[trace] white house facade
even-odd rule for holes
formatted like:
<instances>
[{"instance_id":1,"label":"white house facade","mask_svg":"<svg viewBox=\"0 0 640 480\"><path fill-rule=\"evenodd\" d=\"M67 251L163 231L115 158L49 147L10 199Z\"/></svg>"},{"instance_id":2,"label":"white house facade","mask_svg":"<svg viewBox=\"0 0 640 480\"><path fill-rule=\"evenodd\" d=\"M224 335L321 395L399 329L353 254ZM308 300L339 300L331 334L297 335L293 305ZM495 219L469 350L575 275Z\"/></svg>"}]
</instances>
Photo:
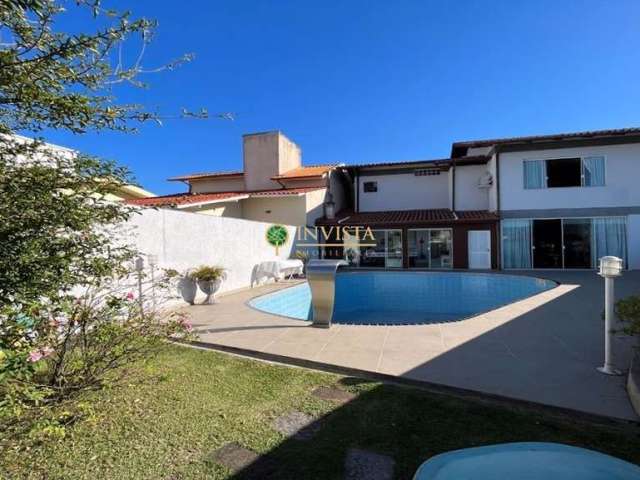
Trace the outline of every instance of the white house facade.
<instances>
[{"instance_id":1,"label":"white house facade","mask_svg":"<svg viewBox=\"0 0 640 480\"><path fill-rule=\"evenodd\" d=\"M503 269L586 269L597 268L598 259L605 255L614 255L624 259L627 269L640 269L640 134L640 129L622 129L591 132L455 143L452 149L452 156L483 151L491 156L496 181L489 193L490 201L500 217L500 264Z\"/></svg>"}]
</instances>

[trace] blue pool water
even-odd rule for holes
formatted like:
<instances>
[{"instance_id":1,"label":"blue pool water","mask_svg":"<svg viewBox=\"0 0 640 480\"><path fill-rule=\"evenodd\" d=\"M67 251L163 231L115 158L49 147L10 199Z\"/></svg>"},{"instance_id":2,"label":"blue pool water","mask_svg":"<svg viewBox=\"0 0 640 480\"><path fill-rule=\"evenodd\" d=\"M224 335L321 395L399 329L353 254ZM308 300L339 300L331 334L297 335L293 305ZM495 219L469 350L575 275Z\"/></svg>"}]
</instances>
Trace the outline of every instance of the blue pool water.
<instances>
[{"instance_id":1,"label":"blue pool water","mask_svg":"<svg viewBox=\"0 0 640 480\"><path fill-rule=\"evenodd\" d=\"M476 315L550 289L557 285L554 281L524 276L459 272L429 272L347 271L338 273L336 277L336 294L334 310L334 322L349 324L416 324L454 321ZM253 299L249 304L253 308L273 314L304 320L311 320L311 293L307 283Z\"/></svg>"}]
</instances>

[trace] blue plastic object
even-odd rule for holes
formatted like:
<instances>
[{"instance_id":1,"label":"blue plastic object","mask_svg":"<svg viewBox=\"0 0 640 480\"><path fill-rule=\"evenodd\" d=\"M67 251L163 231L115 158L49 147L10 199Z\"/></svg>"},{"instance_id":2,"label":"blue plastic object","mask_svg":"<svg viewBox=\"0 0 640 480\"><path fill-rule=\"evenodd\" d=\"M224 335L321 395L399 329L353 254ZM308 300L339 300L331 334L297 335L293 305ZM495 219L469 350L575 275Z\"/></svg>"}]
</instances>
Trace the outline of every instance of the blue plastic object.
<instances>
[{"instance_id":1,"label":"blue plastic object","mask_svg":"<svg viewBox=\"0 0 640 480\"><path fill-rule=\"evenodd\" d=\"M614 457L590 450L554 443L526 442L528 443L511 443L458 450L438 455L423 463L416 472L414 480L536 480L640 480L640 467Z\"/></svg>"}]
</instances>

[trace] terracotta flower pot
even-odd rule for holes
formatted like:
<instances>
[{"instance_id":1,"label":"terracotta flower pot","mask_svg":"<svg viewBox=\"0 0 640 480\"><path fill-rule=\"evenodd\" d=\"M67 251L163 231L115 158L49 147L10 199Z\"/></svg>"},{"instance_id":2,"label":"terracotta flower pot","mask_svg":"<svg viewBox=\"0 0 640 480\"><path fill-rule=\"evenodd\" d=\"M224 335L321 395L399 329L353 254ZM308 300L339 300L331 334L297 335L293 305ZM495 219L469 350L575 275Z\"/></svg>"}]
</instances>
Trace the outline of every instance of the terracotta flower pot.
<instances>
[{"instance_id":1,"label":"terracotta flower pot","mask_svg":"<svg viewBox=\"0 0 640 480\"><path fill-rule=\"evenodd\" d=\"M214 280L198 280L197 284L202 291L206 294L206 299L201 303L206 304L213 304L217 303L215 298L215 294L219 289L222 283L222 279L220 278Z\"/></svg>"}]
</instances>

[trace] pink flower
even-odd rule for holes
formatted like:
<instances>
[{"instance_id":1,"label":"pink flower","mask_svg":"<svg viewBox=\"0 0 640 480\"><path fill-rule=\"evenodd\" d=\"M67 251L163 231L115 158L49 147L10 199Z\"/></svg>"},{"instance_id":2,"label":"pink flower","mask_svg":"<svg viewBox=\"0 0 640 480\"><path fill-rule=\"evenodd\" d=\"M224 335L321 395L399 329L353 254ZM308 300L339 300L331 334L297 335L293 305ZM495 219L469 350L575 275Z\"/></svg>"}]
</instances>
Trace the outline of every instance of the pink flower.
<instances>
[{"instance_id":1,"label":"pink flower","mask_svg":"<svg viewBox=\"0 0 640 480\"><path fill-rule=\"evenodd\" d=\"M35 351L31 351L28 357L28 361L32 363L34 363L40 360L43 356L40 350L33 350Z\"/></svg>"},{"instance_id":2,"label":"pink flower","mask_svg":"<svg viewBox=\"0 0 640 480\"><path fill-rule=\"evenodd\" d=\"M132 300L134 299L134 295L133 292L128 292L126 296L127 301L128 300Z\"/></svg>"},{"instance_id":3,"label":"pink flower","mask_svg":"<svg viewBox=\"0 0 640 480\"><path fill-rule=\"evenodd\" d=\"M31 351L28 357L28 361L32 363L34 363L42 359L47 357L53 353L53 349L50 347L43 347L43 348L36 350Z\"/></svg>"}]
</instances>

